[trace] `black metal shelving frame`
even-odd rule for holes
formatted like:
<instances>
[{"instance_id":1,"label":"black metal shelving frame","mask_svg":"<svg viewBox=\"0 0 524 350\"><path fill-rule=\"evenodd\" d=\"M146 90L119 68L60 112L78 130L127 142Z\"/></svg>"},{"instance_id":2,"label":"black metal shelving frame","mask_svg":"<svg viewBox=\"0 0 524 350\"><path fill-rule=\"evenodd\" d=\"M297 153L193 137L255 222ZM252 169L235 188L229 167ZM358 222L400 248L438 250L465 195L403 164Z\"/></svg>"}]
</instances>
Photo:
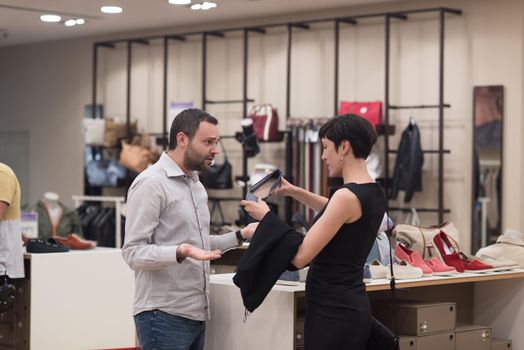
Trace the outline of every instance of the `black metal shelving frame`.
<instances>
[{"instance_id":1,"label":"black metal shelving frame","mask_svg":"<svg viewBox=\"0 0 524 350\"><path fill-rule=\"evenodd\" d=\"M385 34L385 75L384 118L385 158L385 176L384 185L386 192L389 188L389 156L396 153L389 147L389 136L392 126L390 122L390 110L403 109L424 109L431 108L438 109L438 130L439 134L438 149L434 150L426 150L425 153L438 155L438 205L437 209L429 208L416 208L422 212L438 212L439 222L443 222L443 214L450 211L444 208L443 192L444 188L444 155L450 152L444 149L443 129L444 125L444 108L450 108L449 104L444 103L444 52L445 22L446 14L461 15L461 10L443 7L399 11L384 12L292 22L278 23L248 27L227 28L210 31L200 31L120 39L93 43L92 101L94 118L97 104L98 56L99 48L115 48L117 44L127 43L127 71L126 120L129 140L131 137L130 126L131 69L133 44L147 44L153 40L163 40L164 51L163 82L163 129L164 149L167 145L168 126L166 125L167 115L167 82L169 59L168 55L169 41L185 41L188 36L202 36L202 108L205 109L207 105L216 104L237 103L242 104L243 117L247 117L247 104L254 101L248 97L248 54L249 32L264 34L267 29L277 27L287 27L287 62L286 85L286 120L291 114L291 61L293 29L310 30L310 25L315 23L334 22L335 55L334 76L334 112L336 116L339 100L339 47L341 24L358 25L360 21L371 18L384 18ZM407 20L410 15L435 12L439 14L439 89L438 104L432 105L423 105L401 106L391 104L389 87L390 81L390 39L391 19ZM206 92L207 82L207 40L209 36L218 37L224 37L226 32L243 32L243 90L242 99L234 100L208 100ZM286 141L286 168L285 173L290 177L292 168L292 141L289 132ZM288 199L286 203L285 214L286 219L289 223L291 216L291 203ZM243 175L247 174L247 157L243 156ZM408 209L390 207L389 210L406 210Z\"/></svg>"}]
</instances>

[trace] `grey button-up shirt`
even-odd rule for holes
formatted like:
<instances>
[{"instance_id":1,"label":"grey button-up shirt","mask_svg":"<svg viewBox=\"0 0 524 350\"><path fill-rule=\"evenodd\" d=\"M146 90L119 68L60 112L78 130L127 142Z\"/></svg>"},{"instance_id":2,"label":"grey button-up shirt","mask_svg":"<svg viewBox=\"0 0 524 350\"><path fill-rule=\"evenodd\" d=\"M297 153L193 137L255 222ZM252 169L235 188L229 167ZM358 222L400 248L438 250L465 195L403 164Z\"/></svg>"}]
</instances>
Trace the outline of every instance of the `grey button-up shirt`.
<instances>
[{"instance_id":1,"label":"grey button-up shirt","mask_svg":"<svg viewBox=\"0 0 524 350\"><path fill-rule=\"evenodd\" d=\"M128 193L125 238L122 254L125 261L135 272L135 298L133 314L156 309L172 314L196 320L204 320L210 318L209 301L209 284L210 266L209 261L199 261L189 258L177 263L176 250L178 245L184 242L206 250L219 249L223 250L239 245L234 232L218 236L209 236L210 218L207 193L194 171L188 178L177 164L164 152L158 162L140 174L133 182Z\"/></svg>"}]
</instances>

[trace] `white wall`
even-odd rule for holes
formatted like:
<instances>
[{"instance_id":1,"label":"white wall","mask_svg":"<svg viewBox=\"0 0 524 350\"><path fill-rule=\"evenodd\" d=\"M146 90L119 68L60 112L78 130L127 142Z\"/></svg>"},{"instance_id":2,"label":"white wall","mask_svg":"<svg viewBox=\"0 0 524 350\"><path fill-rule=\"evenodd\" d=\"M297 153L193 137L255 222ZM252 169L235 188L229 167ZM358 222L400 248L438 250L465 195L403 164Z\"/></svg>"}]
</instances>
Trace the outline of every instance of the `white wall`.
<instances>
[{"instance_id":1,"label":"white wall","mask_svg":"<svg viewBox=\"0 0 524 350\"><path fill-rule=\"evenodd\" d=\"M352 9L299 14L286 19L317 18L367 12L440 6L459 8L465 12L461 17L448 16L446 32L445 99L453 107L445 112L445 146L453 152L445 157L445 203L452 211L448 218L459 228L464 249L469 251L471 186L472 100L473 85L505 85L503 227L524 228L521 210L524 187L520 185L524 166L521 154L523 146L520 135L524 128L521 121L523 88L523 4L519 1L463 0L459 1L425 1L403 2L396 5L360 7ZM90 102L91 76L91 43L96 39L78 39L0 49L0 130L29 130L31 137L31 164L30 197L33 202L46 190L56 191L68 202L71 195L82 192L82 151L81 122L84 105ZM395 23L392 29L391 58L391 104L438 103L438 41L436 16L418 16L405 23ZM330 25L315 25L311 31L295 30L293 50L291 112L293 116L312 117L331 114L333 107L333 33ZM340 99L384 100L384 30L381 21L371 20L356 26L342 26L340 56ZM253 34L250 43L249 97L274 103L283 118L285 111L286 36L284 31L275 29L264 36ZM160 44L154 42L148 47L136 46L133 57L131 115L150 131L160 131L162 114L162 50ZM241 98L241 37L209 40L208 99ZM193 101L200 107L201 95L201 43L195 38L183 43L173 42L170 47L169 96L170 101ZM101 49L98 99L105 105L106 116L125 115L125 47L112 50ZM424 169L424 195L417 194L412 205L435 206L437 157L427 154ZM436 111L413 111L423 134L423 148L437 147ZM230 134L239 129L241 105L228 107L210 106L209 111L220 117L222 134ZM271 144L257 160L283 165L283 149ZM394 147L410 115L409 111L391 113L398 131L391 143ZM232 159L240 155L239 148L233 140L225 144ZM196 30L236 26L241 23L224 23L190 28ZM283 20L287 18L262 18L248 22L252 24ZM436 224L436 216L423 216L425 224ZM234 162L236 169L240 170L240 162ZM189 28L167 31L180 32Z\"/></svg>"}]
</instances>

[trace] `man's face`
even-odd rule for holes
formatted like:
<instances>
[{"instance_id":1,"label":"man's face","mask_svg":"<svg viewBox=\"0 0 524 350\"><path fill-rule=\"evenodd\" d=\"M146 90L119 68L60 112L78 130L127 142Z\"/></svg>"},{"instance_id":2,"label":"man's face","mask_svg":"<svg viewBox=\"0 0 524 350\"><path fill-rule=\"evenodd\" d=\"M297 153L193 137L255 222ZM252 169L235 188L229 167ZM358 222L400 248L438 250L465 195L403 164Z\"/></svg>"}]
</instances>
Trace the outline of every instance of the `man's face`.
<instances>
[{"instance_id":1,"label":"man's face","mask_svg":"<svg viewBox=\"0 0 524 350\"><path fill-rule=\"evenodd\" d=\"M192 140L190 140L186 149L184 156L184 166L191 171L203 171L209 169L214 158L219 152L218 141L219 143L219 133L217 125L216 125L203 121L200 124Z\"/></svg>"}]
</instances>

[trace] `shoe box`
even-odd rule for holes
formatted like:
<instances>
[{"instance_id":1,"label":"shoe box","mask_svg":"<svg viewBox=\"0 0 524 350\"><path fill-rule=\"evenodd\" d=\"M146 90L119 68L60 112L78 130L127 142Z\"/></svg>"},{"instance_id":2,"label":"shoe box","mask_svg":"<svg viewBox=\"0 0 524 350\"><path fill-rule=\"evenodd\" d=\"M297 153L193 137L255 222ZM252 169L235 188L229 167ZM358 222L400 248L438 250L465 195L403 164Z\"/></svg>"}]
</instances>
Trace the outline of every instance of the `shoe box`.
<instances>
[{"instance_id":1,"label":"shoe box","mask_svg":"<svg viewBox=\"0 0 524 350\"><path fill-rule=\"evenodd\" d=\"M372 303L372 311L374 316L385 325L394 331L395 328L394 315L397 314L397 334L417 336L441 332L454 331L456 324L456 304L449 302L432 302L410 301L398 301L396 307L396 313L392 302L387 302L378 301Z\"/></svg>"},{"instance_id":2,"label":"shoe box","mask_svg":"<svg viewBox=\"0 0 524 350\"><path fill-rule=\"evenodd\" d=\"M508 339L506 339L492 338L491 343L491 350L505 350L512 349L512 341Z\"/></svg>"},{"instance_id":3,"label":"shoe box","mask_svg":"<svg viewBox=\"0 0 524 350\"><path fill-rule=\"evenodd\" d=\"M419 350L463 350L456 346L456 339L454 331L448 331L444 332L437 333L418 336L416 340L416 349Z\"/></svg>"},{"instance_id":4,"label":"shoe box","mask_svg":"<svg viewBox=\"0 0 524 350\"><path fill-rule=\"evenodd\" d=\"M456 350L490 350L491 346L491 328L486 326L466 325L458 325L455 330L456 344Z\"/></svg>"},{"instance_id":5,"label":"shoe box","mask_svg":"<svg viewBox=\"0 0 524 350\"><path fill-rule=\"evenodd\" d=\"M417 337L407 336L399 336L399 349L402 350L417 350Z\"/></svg>"}]
</instances>

